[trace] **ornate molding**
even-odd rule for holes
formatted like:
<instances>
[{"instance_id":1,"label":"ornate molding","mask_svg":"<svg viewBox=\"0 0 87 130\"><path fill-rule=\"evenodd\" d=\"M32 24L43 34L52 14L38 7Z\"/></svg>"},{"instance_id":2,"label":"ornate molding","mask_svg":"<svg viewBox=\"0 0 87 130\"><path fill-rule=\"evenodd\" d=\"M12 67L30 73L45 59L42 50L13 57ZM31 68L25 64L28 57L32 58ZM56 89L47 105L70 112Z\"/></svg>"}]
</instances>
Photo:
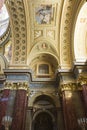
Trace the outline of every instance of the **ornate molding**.
<instances>
[{"instance_id":1,"label":"ornate molding","mask_svg":"<svg viewBox=\"0 0 87 130\"><path fill-rule=\"evenodd\" d=\"M46 95L50 95L56 97L58 97L59 96L58 91L53 90L55 91L46 90L44 91L40 89L38 90L33 90L29 91L29 98L31 98L36 94Z\"/></svg>"},{"instance_id":2,"label":"ornate molding","mask_svg":"<svg viewBox=\"0 0 87 130\"><path fill-rule=\"evenodd\" d=\"M70 40L71 22L72 18L73 4L74 1L71 1L65 0L64 3L62 16L61 20L62 22L61 23L60 38L60 42L61 46L60 51L61 53L60 54L61 62L60 60L61 64L61 68L67 68L65 67L70 68L71 66L71 59L70 44L71 41Z\"/></svg>"},{"instance_id":3,"label":"ornate molding","mask_svg":"<svg viewBox=\"0 0 87 130\"><path fill-rule=\"evenodd\" d=\"M8 81L7 83L7 80L4 84L4 89L17 90L24 90L29 91L28 85L29 87L28 82L24 81L26 82L16 82Z\"/></svg>"},{"instance_id":4,"label":"ornate molding","mask_svg":"<svg viewBox=\"0 0 87 130\"><path fill-rule=\"evenodd\" d=\"M60 49L60 56L61 60L60 61L60 65L62 69L67 69L65 68L69 69L71 68L73 63L72 62L72 55L73 55L71 50L73 46L72 44L71 46L72 40L72 36L71 36L73 27L72 24L75 17L74 17L76 14L79 4L81 1L82 0L75 1L77 0L64 0L63 13L62 11L61 23L60 38L60 46L61 44Z\"/></svg>"},{"instance_id":5,"label":"ornate molding","mask_svg":"<svg viewBox=\"0 0 87 130\"><path fill-rule=\"evenodd\" d=\"M83 85L87 85L87 78L82 76L79 77L77 82L79 83L77 84Z\"/></svg>"},{"instance_id":6,"label":"ornate molding","mask_svg":"<svg viewBox=\"0 0 87 130\"><path fill-rule=\"evenodd\" d=\"M9 25L6 32L5 33L0 39L0 47L3 43L4 45L9 39L8 38L10 37L11 31L10 25Z\"/></svg>"},{"instance_id":7,"label":"ornate molding","mask_svg":"<svg viewBox=\"0 0 87 130\"><path fill-rule=\"evenodd\" d=\"M61 91L75 91L82 90L82 87L77 85L76 83L69 83L67 84L62 84L60 88Z\"/></svg>"},{"instance_id":8,"label":"ornate molding","mask_svg":"<svg viewBox=\"0 0 87 130\"><path fill-rule=\"evenodd\" d=\"M20 90L24 89L22 90L27 90L28 88L28 82L19 82L17 84L17 88Z\"/></svg>"},{"instance_id":9,"label":"ornate molding","mask_svg":"<svg viewBox=\"0 0 87 130\"><path fill-rule=\"evenodd\" d=\"M4 85L4 89L16 90L17 88L16 84L15 84L12 82L5 82Z\"/></svg>"},{"instance_id":10,"label":"ornate molding","mask_svg":"<svg viewBox=\"0 0 87 130\"><path fill-rule=\"evenodd\" d=\"M29 107L33 106L33 104L37 97L42 96L42 95L47 96L53 100L54 100L54 102L57 108L58 107L60 106L60 102L58 102L59 98L59 95L57 91L46 90L42 90L42 89L37 90L33 89L35 90L30 90L29 93L29 98L28 102L29 100L28 105Z\"/></svg>"}]
</instances>

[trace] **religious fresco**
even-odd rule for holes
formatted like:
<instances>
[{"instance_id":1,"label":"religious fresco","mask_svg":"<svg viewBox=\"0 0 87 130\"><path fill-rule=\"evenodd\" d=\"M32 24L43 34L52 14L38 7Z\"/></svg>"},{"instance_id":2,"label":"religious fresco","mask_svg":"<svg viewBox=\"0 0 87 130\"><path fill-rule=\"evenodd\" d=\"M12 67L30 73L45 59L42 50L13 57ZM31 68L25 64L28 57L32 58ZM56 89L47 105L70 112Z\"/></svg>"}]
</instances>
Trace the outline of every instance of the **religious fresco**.
<instances>
[{"instance_id":1,"label":"religious fresco","mask_svg":"<svg viewBox=\"0 0 87 130\"><path fill-rule=\"evenodd\" d=\"M0 4L0 37L5 33L8 27L9 23L9 16L5 5L3 4L2 8Z\"/></svg>"},{"instance_id":2,"label":"religious fresco","mask_svg":"<svg viewBox=\"0 0 87 130\"><path fill-rule=\"evenodd\" d=\"M35 17L37 24L51 24L54 19L54 14L53 16L54 12L52 5L39 5L39 6L35 8Z\"/></svg>"}]
</instances>

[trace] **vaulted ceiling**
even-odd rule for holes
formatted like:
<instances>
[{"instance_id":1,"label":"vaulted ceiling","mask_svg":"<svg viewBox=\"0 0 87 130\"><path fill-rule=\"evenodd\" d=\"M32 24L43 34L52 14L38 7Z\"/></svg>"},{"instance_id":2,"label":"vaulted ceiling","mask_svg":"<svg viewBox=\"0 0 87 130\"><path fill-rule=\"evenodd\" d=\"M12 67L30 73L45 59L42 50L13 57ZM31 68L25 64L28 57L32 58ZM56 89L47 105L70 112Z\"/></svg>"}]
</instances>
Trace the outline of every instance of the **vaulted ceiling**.
<instances>
[{"instance_id":1,"label":"vaulted ceiling","mask_svg":"<svg viewBox=\"0 0 87 130\"><path fill-rule=\"evenodd\" d=\"M5 2L10 18L11 35L12 49L12 59L10 63L11 68L12 67L19 68L28 68L33 65L32 64L37 62L37 63L41 61L48 62L53 65L55 69L66 69L70 70L72 68L73 64L74 57L73 54L73 49L72 49L74 45L73 41L74 37L74 30L76 21L79 11L81 7L86 1L84 0L77 0L79 1L73 0L14 0L16 1L10 0L6 0Z\"/></svg>"}]
</instances>

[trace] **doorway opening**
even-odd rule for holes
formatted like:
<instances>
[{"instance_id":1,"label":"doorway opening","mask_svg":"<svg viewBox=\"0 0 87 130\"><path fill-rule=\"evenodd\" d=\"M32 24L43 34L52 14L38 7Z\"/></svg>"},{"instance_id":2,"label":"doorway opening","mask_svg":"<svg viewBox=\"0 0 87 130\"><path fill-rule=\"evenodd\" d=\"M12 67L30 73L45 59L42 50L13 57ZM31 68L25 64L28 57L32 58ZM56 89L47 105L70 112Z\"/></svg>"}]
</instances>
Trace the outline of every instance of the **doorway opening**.
<instances>
[{"instance_id":1,"label":"doorway opening","mask_svg":"<svg viewBox=\"0 0 87 130\"><path fill-rule=\"evenodd\" d=\"M53 122L53 120L51 116L46 112L43 112L39 113L36 117L34 121L34 130L53 130L53 125L54 127Z\"/></svg>"}]
</instances>

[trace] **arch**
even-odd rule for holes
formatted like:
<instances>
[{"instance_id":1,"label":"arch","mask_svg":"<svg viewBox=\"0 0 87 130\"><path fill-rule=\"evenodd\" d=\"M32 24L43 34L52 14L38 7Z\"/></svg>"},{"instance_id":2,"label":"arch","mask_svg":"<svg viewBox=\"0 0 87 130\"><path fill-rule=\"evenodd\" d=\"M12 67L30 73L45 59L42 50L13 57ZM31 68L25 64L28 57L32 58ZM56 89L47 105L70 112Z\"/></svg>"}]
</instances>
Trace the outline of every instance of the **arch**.
<instances>
[{"instance_id":1,"label":"arch","mask_svg":"<svg viewBox=\"0 0 87 130\"><path fill-rule=\"evenodd\" d=\"M35 53L31 53L28 58L27 63L28 67L32 62L33 61L36 59L37 59L38 55L40 57L45 55L49 57L50 58L52 58L56 66L58 67L59 62L58 57L53 54L49 52L44 52L46 51L42 52L38 52L40 53L37 52L35 55ZM52 62L52 61L51 60L51 62Z\"/></svg>"},{"instance_id":2,"label":"arch","mask_svg":"<svg viewBox=\"0 0 87 130\"><path fill-rule=\"evenodd\" d=\"M54 100L52 98L45 94L43 94L37 97L36 98L34 102L33 101L33 105L37 104L39 101L46 101L50 103L51 104L53 105L51 106L55 106ZM47 102L46 104L48 104ZM40 106L40 103L39 104Z\"/></svg>"},{"instance_id":3,"label":"arch","mask_svg":"<svg viewBox=\"0 0 87 130\"><path fill-rule=\"evenodd\" d=\"M73 61L72 57L73 59L72 52L72 34L73 24L78 11L77 11L79 7L79 5L82 6L80 5L87 1L83 0L79 0L77 1L69 0L65 0L63 6L61 18L60 31L60 59L61 57L60 61L60 65L61 69L72 69L73 65Z\"/></svg>"},{"instance_id":4,"label":"arch","mask_svg":"<svg viewBox=\"0 0 87 130\"><path fill-rule=\"evenodd\" d=\"M52 55L57 61L58 63L59 61L59 55L56 49L53 44L52 45L49 41L45 40L41 39L43 40L37 42L32 48L30 54L28 54L27 63L27 65L29 65L31 61L37 57L37 55L44 54Z\"/></svg>"},{"instance_id":5,"label":"arch","mask_svg":"<svg viewBox=\"0 0 87 130\"><path fill-rule=\"evenodd\" d=\"M4 33L5 34L9 24L9 17L8 12L4 3L4 0L1 8L0 21L0 26L1 24L0 28L1 32L0 30L0 37L3 37Z\"/></svg>"},{"instance_id":6,"label":"arch","mask_svg":"<svg viewBox=\"0 0 87 130\"><path fill-rule=\"evenodd\" d=\"M33 107L34 103L36 99L37 98L43 95L48 96L51 100L53 103L54 101L55 107L60 107L60 103L58 102L59 100L57 99L59 98L54 95L48 93L44 94L43 92L38 92L34 94L30 97L30 99L28 105L28 107Z\"/></svg>"},{"instance_id":7,"label":"arch","mask_svg":"<svg viewBox=\"0 0 87 130\"><path fill-rule=\"evenodd\" d=\"M9 17L8 12L4 3L2 5L0 17L0 26L1 24L0 29L0 37L2 38L5 34L7 31L7 29L9 25ZM4 14L4 18L3 16Z\"/></svg>"},{"instance_id":8,"label":"arch","mask_svg":"<svg viewBox=\"0 0 87 130\"><path fill-rule=\"evenodd\" d=\"M53 122L55 122L55 117L54 116L50 111L43 109L44 110L40 110L35 113L33 117L33 121L34 121L38 114L43 113L43 112L48 113L51 117Z\"/></svg>"},{"instance_id":9,"label":"arch","mask_svg":"<svg viewBox=\"0 0 87 130\"><path fill-rule=\"evenodd\" d=\"M54 56L56 55L53 55L49 53L49 55L46 51L45 53L41 52L38 54L33 53L36 55L32 55L32 57L33 58L29 59L29 62L28 67L32 70L33 74L33 76L38 74L38 67L40 63L43 63L44 65L44 63L49 65L50 73L49 72L50 76L55 76L55 73L58 68L59 64L58 63L57 57ZM51 59L53 60L50 60Z\"/></svg>"},{"instance_id":10,"label":"arch","mask_svg":"<svg viewBox=\"0 0 87 130\"><path fill-rule=\"evenodd\" d=\"M37 130L37 129L41 130L42 129L43 130L43 128L47 130L47 129L54 130L55 120L55 119L52 113L46 110L47 111L40 111L35 113L34 116L32 124L33 128L33 130Z\"/></svg>"},{"instance_id":11,"label":"arch","mask_svg":"<svg viewBox=\"0 0 87 130\"><path fill-rule=\"evenodd\" d=\"M4 74L3 69L7 68L8 64L7 60L6 59L3 55L0 54L0 73L3 74L3 72Z\"/></svg>"},{"instance_id":12,"label":"arch","mask_svg":"<svg viewBox=\"0 0 87 130\"><path fill-rule=\"evenodd\" d=\"M16 65L20 64L25 65L27 60L26 61L27 56L26 58L27 52L27 43L26 45L27 41L26 28L26 17L25 13L24 2L23 0L19 1L19 0L14 1L10 0L6 0L5 3L8 10L8 11L10 18L10 22L11 28L12 38L11 38L13 45L12 43L13 48L12 55L12 63L10 64L18 64ZM21 34L20 32L21 30Z\"/></svg>"},{"instance_id":13,"label":"arch","mask_svg":"<svg viewBox=\"0 0 87 130\"><path fill-rule=\"evenodd\" d=\"M0 21L0 45L4 44L3 45L8 41L8 39L9 35L10 37L10 31L9 18L8 12L5 4L4 5L4 0L0 1L3 3L1 3L1 7L0 10L1 8Z\"/></svg>"},{"instance_id":14,"label":"arch","mask_svg":"<svg viewBox=\"0 0 87 130\"><path fill-rule=\"evenodd\" d=\"M29 55L27 59L27 65L29 66L30 63L39 56L41 57L41 56L45 55L51 57L55 62L55 64L57 64L58 67L59 62L59 58L57 53L55 49L56 48L54 48L49 44L46 43L45 47L46 46L47 46L46 50L45 48L41 48L41 47L44 43L43 41L41 44L39 43L35 45L32 49L30 54ZM40 44L40 48L39 46ZM50 59L50 58L49 57L49 59Z\"/></svg>"}]
</instances>

